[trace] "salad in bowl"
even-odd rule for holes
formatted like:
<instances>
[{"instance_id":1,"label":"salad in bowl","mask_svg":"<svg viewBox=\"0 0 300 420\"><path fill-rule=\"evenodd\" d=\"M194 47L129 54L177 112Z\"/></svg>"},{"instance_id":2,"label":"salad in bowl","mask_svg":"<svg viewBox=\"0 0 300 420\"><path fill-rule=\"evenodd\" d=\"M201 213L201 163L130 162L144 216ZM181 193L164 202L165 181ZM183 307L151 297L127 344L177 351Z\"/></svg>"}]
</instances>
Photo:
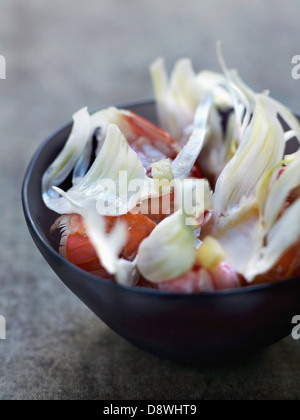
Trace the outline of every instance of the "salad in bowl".
<instances>
[{"instance_id":1,"label":"salad in bowl","mask_svg":"<svg viewBox=\"0 0 300 420\"><path fill-rule=\"evenodd\" d=\"M52 233L60 231L59 253L67 260L83 270L112 282L124 285L187 294L238 288L263 283L277 282L300 274L300 152L296 140L300 140L300 124L289 109L271 97L267 91L256 93L244 83L236 71L228 70L220 53L223 74L206 71L195 74L190 59L179 60L169 78L162 58L150 66L160 127L128 110L111 107L90 115L86 107L74 114L72 130L65 145L44 174L42 181L42 197L46 206L57 214L57 219L50 229ZM287 153L287 145L292 138L297 145L293 153Z\"/></svg>"}]
</instances>

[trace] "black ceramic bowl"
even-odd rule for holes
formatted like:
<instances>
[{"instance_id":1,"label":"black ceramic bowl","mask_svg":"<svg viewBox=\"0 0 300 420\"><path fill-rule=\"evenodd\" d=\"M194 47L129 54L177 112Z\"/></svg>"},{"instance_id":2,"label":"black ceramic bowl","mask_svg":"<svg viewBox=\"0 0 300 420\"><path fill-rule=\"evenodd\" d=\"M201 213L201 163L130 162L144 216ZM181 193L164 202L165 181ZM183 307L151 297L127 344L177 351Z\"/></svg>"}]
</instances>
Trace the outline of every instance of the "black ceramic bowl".
<instances>
[{"instance_id":1,"label":"black ceramic bowl","mask_svg":"<svg viewBox=\"0 0 300 420\"><path fill-rule=\"evenodd\" d=\"M52 268L61 279L92 311L112 329L130 342L152 353L166 358L184 361L202 363L215 362L239 357L277 342L292 332L292 318L300 313L300 278L277 283L221 292L190 295L165 293L146 289L119 286L86 273L68 262L58 254L56 244L48 230L57 216L46 208L41 198L41 181L43 173L63 146L71 129L70 123L44 143L36 153L27 171L24 181L22 194L24 211L27 224L34 241L42 254ZM156 122L154 103L150 102L127 107L150 121Z\"/></svg>"}]
</instances>

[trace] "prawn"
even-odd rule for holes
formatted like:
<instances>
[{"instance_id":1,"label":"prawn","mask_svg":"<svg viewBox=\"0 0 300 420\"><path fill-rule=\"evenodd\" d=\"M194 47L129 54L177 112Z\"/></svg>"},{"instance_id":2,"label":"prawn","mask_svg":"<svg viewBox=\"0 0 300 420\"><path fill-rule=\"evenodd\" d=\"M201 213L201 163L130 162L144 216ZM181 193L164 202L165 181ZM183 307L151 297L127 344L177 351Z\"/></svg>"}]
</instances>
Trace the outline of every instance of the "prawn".
<instances>
[{"instance_id":1,"label":"prawn","mask_svg":"<svg viewBox=\"0 0 300 420\"><path fill-rule=\"evenodd\" d=\"M173 280L161 283L158 285L158 289L162 291L189 294L194 293L213 292L218 290L231 289L236 288L240 286L240 280L239 276L228 263L222 262L218 267L218 268L212 271L199 266L195 265L190 272Z\"/></svg>"},{"instance_id":2,"label":"prawn","mask_svg":"<svg viewBox=\"0 0 300 420\"><path fill-rule=\"evenodd\" d=\"M167 158L173 161L180 151L181 147L168 132L158 127L149 121L130 111L122 110L121 115L128 125L130 134L127 137L128 142L133 150L138 154L149 176L151 173L151 164L157 161L162 160ZM204 178L199 164L195 163L190 175L191 177L198 178Z\"/></svg>"},{"instance_id":3,"label":"prawn","mask_svg":"<svg viewBox=\"0 0 300 420\"><path fill-rule=\"evenodd\" d=\"M180 150L179 146L174 139L169 133L153 124L149 121L130 111L122 110L120 114L128 128L127 140L132 149L138 154L149 176L151 173L151 163L168 158L171 160L175 159Z\"/></svg>"},{"instance_id":4,"label":"prawn","mask_svg":"<svg viewBox=\"0 0 300 420\"><path fill-rule=\"evenodd\" d=\"M60 242L59 253L70 262L83 270L104 278L111 279L114 277L109 275L103 267L89 238L87 233L83 218L78 214L66 214L59 217L50 229L53 232L58 229L61 233L61 238ZM129 213L119 217L105 217L106 223L106 233L111 232L118 220L122 221L127 225L128 231L127 240L120 256L126 260L133 261L137 254L140 243L152 232L156 225L152 220L140 213L136 214Z\"/></svg>"}]
</instances>

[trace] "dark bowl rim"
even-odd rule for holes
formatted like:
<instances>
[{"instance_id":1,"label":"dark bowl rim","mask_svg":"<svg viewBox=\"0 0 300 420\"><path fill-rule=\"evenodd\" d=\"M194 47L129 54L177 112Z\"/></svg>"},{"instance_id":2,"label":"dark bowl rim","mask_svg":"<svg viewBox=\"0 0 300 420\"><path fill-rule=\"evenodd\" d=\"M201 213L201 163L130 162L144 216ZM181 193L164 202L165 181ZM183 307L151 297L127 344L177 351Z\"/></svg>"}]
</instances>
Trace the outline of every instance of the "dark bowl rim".
<instances>
[{"instance_id":1,"label":"dark bowl rim","mask_svg":"<svg viewBox=\"0 0 300 420\"><path fill-rule=\"evenodd\" d=\"M168 292L155 289L131 286L121 285L91 274L81 269L68 261L64 258L49 244L44 240L31 215L29 207L28 185L34 168L42 150L58 135L63 131L71 127L73 121L70 121L52 134L41 144L34 154L26 170L22 185L22 203L24 215L26 220L30 225L39 241L44 245L49 253L63 265L65 265L82 276L86 276L91 280L102 284L106 287L110 287L123 290L128 292L151 295L158 297L179 298L187 298L191 299L200 298L211 298L223 296L231 296L249 293L261 292L265 290L272 289L296 282L300 281L299 277L294 277L286 280L282 280L272 283L265 283L257 285L251 285L234 289L228 289L211 292L201 292L189 294L174 292ZM115 107L119 108L124 108L128 109L140 106L149 105L154 103L154 99L149 99L131 103Z\"/></svg>"}]
</instances>

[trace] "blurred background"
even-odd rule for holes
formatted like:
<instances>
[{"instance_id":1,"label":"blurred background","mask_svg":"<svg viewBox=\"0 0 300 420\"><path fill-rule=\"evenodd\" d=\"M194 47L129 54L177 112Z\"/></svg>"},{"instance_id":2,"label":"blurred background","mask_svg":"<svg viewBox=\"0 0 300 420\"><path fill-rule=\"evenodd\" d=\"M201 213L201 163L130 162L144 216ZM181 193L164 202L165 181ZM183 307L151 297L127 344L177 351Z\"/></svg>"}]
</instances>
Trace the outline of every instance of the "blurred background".
<instances>
[{"instance_id":1,"label":"blurred background","mask_svg":"<svg viewBox=\"0 0 300 420\"><path fill-rule=\"evenodd\" d=\"M0 233L0 313L7 319L7 341L0 341L0 398L22 399L63 398L136 399L159 398L299 398L300 346L289 338L250 360L229 366L199 368L180 366L161 360L132 347L109 330L63 286L38 253L25 227L20 202L21 182L30 159L43 140L71 119L72 113L86 105L91 111L106 106L133 102L153 97L148 67L159 56L164 57L170 70L178 58L191 57L196 71L204 69L219 70L216 54L216 41L220 39L228 66L238 68L242 77L257 91L270 89L273 96L300 113L300 82L292 79L292 57L300 53L300 0L225 0L142 0L51 0L0 0L0 54L7 59L7 80L0 80L0 213L2 218Z\"/></svg>"}]
</instances>

